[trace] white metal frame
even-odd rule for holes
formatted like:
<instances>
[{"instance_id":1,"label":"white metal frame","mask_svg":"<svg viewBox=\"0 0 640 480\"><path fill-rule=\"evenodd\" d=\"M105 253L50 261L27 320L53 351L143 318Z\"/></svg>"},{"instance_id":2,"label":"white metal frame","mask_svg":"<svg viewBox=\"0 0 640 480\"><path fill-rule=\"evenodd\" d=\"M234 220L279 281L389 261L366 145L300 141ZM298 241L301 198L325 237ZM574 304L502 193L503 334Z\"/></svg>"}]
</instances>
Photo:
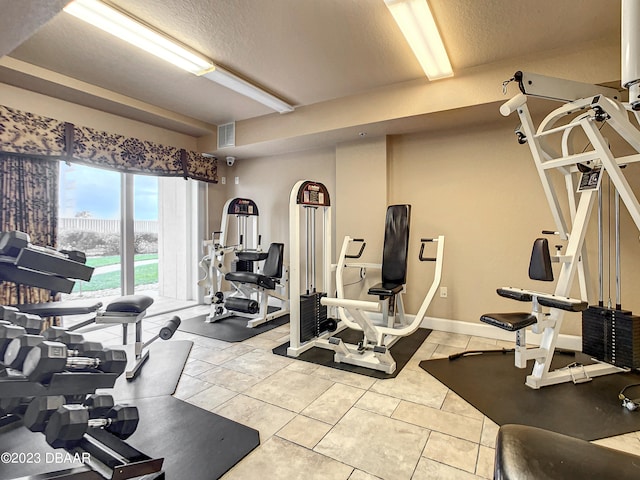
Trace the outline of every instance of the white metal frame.
<instances>
[{"instance_id":1,"label":"white metal frame","mask_svg":"<svg viewBox=\"0 0 640 480\"><path fill-rule=\"evenodd\" d=\"M389 374L395 371L396 363L388 349L401 338L412 334L418 329L437 290L441 279L444 250L444 235L433 239L423 239L422 249L427 241L437 242L435 262L434 278L419 310L412 321L408 322L405 316L403 300L404 288L396 297L396 315L390 316L385 315L389 307L389 298L375 302L349 299L345 298L343 275L345 268L366 268L368 264L353 263L347 262L347 254L354 239L347 235L344 239L336 271L336 280L337 298L321 298L321 304L337 308L342 322L349 328L362 331L365 336L361 345L348 344L337 338L330 338L326 347L335 351L334 360L338 363L342 362L379 370ZM383 324L378 324L370 314L383 312Z\"/></svg>"},{"instance_id":2,"label":"white metal frame","mask_svg":"<svg viewBox=\"0 0 640 480\"><path fill-rule=\"evenodd\" d=\"M210 324L232 316L240 316L248 319L247 327L252 328L283 316L289 313L289 297L288 286L289 274L288 269L284 264L282 276L275 290L269 290L255 285L236 282L229 282L234 290L230 292L223 292L223 282L226 273L230 272L227 259L231 253L244 252L262 252L258 224L258 213L247 215L229 213L230 205L235 201L243 199L232 198L227 201L223 208L220 231L212 233L212 238L203 242L203 246L207 250L207 254L200 262L200 267L205 270L206 276L197 283L209 290L204 302L211 304L210 312L205 321ZM237 297L255 300L259 303L259 311L254 314L243 312L227 310L224 305L224 299ZM236 216L237 238L238 244L227 246L229 226L231 216ZM277 310L269 312L269 297L275 298L279 304ZM250 239L246 233L251 232Z\"/></svg>"},{"instance_id":3,"label":"white metal frame","mask_svg":"<svg viewBox=\"0 0 640 480\"><path fill-rule=\"evenodd\" d=\"M333 333L328 332L314 339L304 342L300 340L301 333L300 300L302 291L301 284L302 275L301 266L301 238L300 234L302 213L307 208L320 209L322 217L322 233L321 237L322 249L322 276L321 291L327 293L331 292L332 218L332 209L330 205L314 207L299 204L297 200L300 189L308 181L300 180L294 184L290 194L289 209L289 263L290 281L289 285L290 299L290 344L286 351L288 356L297 357L314 346L322 346ZM307 235L312 237L315 245L315 223L307 222ZM309 268L310 254L315 252L306 251L306 268ZM345 327L339 324L338 331ZM315 222L315 209L312 221ZM315 270L311 275L315 277Z\"/></svg>"},{"instance_id":4,"label":"white metal frame","mask_svg":"<svg viewBox=\"0 0 640 480\"><path fill-rule=\"evenodd\" d=\"M578 163L607 173L639 230L640 226L640 205L620 166L639 161L639 154L616 158L610 149L598 126L602 122L606 122L633 148L640 153L640 131L631 123L625 106L617 100L601 95L576 100L561 106L549 114L536 129L528 109L525 95L519 93L499 109L504 116L516 112L521 122L521 131L529 145L540 180L559 234L563 239L568 239L565 254L558 257L561 267L553 295L564 297L569 297L576 273L580 270L580 281L582 297L587 301L586 282L587 270L582 260L586 258L584 245L586 232L597 194L597 189L586 190L576 194L576 181L579 177ZM528 359L536 360L532 371L525 383L534 388L575 380L575 373L568 369L549 371L564 313L563 309L551 308L544 315L544 321L535 327L542 336L539 348L527 350L524 344L518 345L519 357L515 365L524 368ZM551 176L551 171L560 171L565 179L569 201L570 219L563 213ZM583 368L583 374L591 377L624 371L617 367L600 362ZM593 149L575 154L571 147L571 137L578 131L584 132ZM560 154L553 150L550 145L553 135L560 136ZM540 314L534 300L533 314ZM522 343L523 338L518 338L518 344ZM559 85L565 82L558 79Z\"/></svg>"}]
</instances>

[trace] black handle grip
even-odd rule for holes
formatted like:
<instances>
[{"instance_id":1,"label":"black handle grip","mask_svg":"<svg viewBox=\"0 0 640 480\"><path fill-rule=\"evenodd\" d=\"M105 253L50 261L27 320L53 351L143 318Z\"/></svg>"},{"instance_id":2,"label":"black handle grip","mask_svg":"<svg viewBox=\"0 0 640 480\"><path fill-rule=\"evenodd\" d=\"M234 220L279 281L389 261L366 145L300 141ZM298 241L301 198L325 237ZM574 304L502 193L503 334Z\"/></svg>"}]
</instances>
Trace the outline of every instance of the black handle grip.
<instances>
[{"instance_id":1,"label":"black handle grip","mask_svg":"<svg viewBox=\"0 0 640 480\"><path fill-rule=\"evenodd\" d=\"M542 230L542 232L541 233L545 235L559 235L559 232L550 230Z\"/></svg>"},{"instance_id":2,"label":"black handle grip","mask_svg":"<svg viewBox=\"0 0 640 480\"><path fill-rule=\"evenodd\" d=\"M433 239L423 239L420 241L422 241L420 250L419 255L419 260L424 262L427 261L435 261L438 259L435 257L425 257L423 256L425 247L425 243L429 241L433 241Z\"/></svg>"},{"instance_id":3,"label":"black handle grip","mask_svg":"<svg viewBox=\"0 0 640 480\"><path fill-rule=\"evenodd\" d=\"M361 257L366 246L366 242L364 242L364 239L353 239L354 242L362 242L361 248L360 249L358 253L354 255L345 255L345 258L356 259Z\"/></svg>"}]
</instances>

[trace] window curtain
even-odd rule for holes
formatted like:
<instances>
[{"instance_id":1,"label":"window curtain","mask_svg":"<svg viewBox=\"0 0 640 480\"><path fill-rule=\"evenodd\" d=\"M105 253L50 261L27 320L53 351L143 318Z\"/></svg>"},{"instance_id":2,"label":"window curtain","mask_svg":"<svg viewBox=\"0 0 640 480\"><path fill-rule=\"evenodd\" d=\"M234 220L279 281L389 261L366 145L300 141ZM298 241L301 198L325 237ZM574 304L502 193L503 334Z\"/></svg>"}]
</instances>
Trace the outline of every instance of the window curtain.
<instances>
[{"instance_id":1,"label":"window curtain","mask_svg":"<svg viewBox=\"0 0 640 480\"><path fill-rule=\"evenodd\" d=\"M217 159L204 156L200 153L113 133L101 131L88 127L80 126L0 105L0 152L50 159L57 159L130 173L189 178L210 183L217 183Z\"/></svg>"},{"instance_id":2,"label":"window curtain","mask_svg":"<svg viewBox=\"0 0 640 480\"><path fill-rule=\"evenodd\" d=\"M58 161L0 153L0 231L20 230L29 235L33 244L56 247L58 199ZM22 285L17 286L11 282L1 282L0 287L0 304L7 305L22 303L36 303L56 300L49 290Z\"/></svg>"}]
</instances>

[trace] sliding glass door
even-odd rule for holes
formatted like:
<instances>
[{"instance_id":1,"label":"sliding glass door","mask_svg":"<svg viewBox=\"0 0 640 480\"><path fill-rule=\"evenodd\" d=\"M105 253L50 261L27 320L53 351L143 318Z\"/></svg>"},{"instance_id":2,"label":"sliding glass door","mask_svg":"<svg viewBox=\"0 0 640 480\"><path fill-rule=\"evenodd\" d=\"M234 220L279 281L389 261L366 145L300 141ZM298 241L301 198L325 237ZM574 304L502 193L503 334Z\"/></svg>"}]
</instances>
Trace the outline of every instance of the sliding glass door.
<instances>
[{"instance_id":1,"label":"sliding glass door","mask_svg":"<svg viewBox=\"0 0 640 480\"><path fill-rule=\"evenodd\" d=\"M158 290L158 182L156 177L125 174L81 165L60 163L59 248L82 250L87 256L87 263L96 268L90 282L77 282L71 297L93 297L106 298L124 294L141 293L156 297Z\"/></svg>"},{"instance_id":2,"label":"sliding glass door","mask_svg":"<svg viewBox=\"0 0 640 480\"><path fill-rule=\"evenodd\" d=\"M199 260L202 253L201 244L205 234L206 214L206 185L196 181L186 181L182 178L173 178L126 174L75 164L60 163L59 220L58 248L75 249L85 252L88 258L87 263L95 267L91 282L77 282L71 298L94 297L103 300L119 295L138 294L190 302L201 299L201 292L197 286ZM177 302L168 302L171 309Z\"/></svg>"}]
</instances>

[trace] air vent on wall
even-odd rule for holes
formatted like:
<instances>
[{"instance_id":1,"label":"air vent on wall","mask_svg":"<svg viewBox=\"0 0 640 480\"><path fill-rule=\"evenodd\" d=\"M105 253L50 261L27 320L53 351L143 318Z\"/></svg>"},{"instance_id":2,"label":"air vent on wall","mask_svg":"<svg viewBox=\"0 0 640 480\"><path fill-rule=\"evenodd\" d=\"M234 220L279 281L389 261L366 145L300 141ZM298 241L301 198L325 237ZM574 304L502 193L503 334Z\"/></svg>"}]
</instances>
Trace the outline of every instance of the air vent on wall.
<instances>
[{"instance_id":1,"label":"air vent on wall","mask_svg":"<svg viewBox=\"0 0 640 480\"><path fill-rule=\"evenodd\" d=\"M227 147L231 147L235 146L235 122L218 125L218 132L217 139L218 149Z\"/></svg>"}]
</instances>

